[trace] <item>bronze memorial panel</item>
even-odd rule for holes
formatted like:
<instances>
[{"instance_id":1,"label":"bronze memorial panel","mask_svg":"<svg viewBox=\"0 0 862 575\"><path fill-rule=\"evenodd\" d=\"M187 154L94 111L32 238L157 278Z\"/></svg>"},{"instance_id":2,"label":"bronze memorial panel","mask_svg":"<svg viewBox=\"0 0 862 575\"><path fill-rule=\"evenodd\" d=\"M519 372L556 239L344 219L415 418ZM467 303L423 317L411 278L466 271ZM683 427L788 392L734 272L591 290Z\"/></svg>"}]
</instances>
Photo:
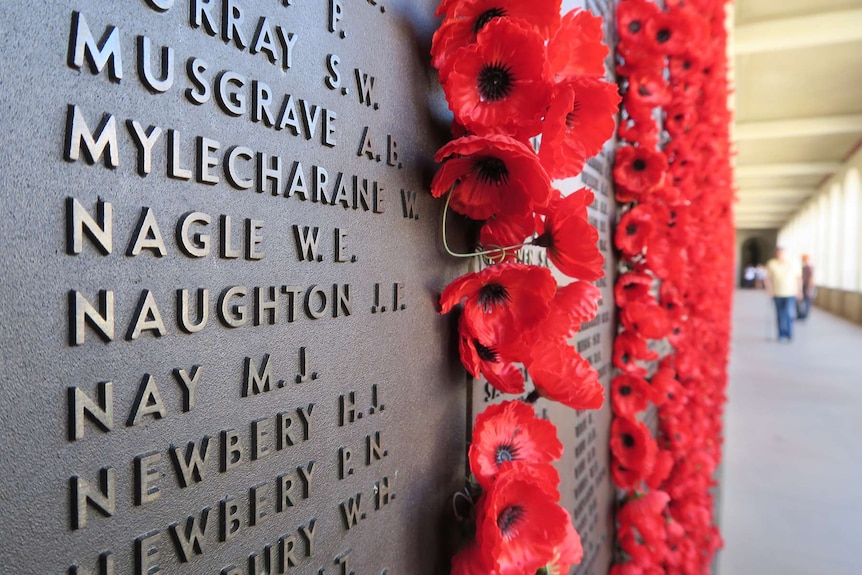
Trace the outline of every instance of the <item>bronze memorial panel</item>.
<instances>
[{"instance_id":1,"label":"bronze memorial panel","mask_svg":"<svg viewBox=\"0 0 862 575\"><path fill-rule=\"evenodd\" d=\"M118 2L48 0L2 6L2 225L4 245L0 385L2 537L0 571L18 574L257 574L261 573L410 575L444 571L449 559L439 546L448 527L449 496L462 486L467 412L463 370L451 348L451 321L436 314L439 290L465 269L442 255L437 237L441 205L427 195L435 151L442 141L438 87L426 64L436 2L369 0L145 0Z\"/></svg>"}]
</instances>

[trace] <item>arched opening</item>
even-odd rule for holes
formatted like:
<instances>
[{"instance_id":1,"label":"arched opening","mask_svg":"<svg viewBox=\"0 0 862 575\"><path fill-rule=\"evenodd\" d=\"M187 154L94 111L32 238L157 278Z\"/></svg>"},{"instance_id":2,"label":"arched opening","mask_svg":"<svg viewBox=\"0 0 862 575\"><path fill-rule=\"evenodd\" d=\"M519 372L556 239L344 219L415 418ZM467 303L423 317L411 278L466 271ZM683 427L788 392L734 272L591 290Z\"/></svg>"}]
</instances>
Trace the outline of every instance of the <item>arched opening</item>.
<instances>
[{"instance_id":1,"label":"arched opening","mask_svg":"<svg viewBox=\"0 0 862 575\"><path fill-rule=\"evenodd\" d=\"M746 288L755 287L756 274L754 276L752 270L756 270L759 265L765 264L768 255L765 240L760 237L751 237L743 242L739 259L740 271L739 276L741 280L740 286Z\"/></svg>"}]
</instances>

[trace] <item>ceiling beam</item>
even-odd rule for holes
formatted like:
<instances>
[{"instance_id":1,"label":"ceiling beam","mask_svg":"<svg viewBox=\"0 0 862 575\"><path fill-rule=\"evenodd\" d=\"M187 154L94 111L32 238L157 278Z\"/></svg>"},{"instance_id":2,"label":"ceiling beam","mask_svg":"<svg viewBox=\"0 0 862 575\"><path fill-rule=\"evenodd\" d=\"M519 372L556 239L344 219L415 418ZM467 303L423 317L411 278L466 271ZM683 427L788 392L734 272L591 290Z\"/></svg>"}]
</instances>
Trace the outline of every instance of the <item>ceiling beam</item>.
<instances>
[{"instance_id":1,"label":"ceiling beam","mask_svg":"<svg viewBox=\"0 0 862 575\"><path fill-rule=\"evenodd\" d=\"M765 221L735 221L733 226L737 229L778 229L783 228L784 222Z\"/></svg>"},{"instance_id":2,"label":"ceiling beam","mask_svg":"<svg viewBox=\"0 0 862 575\"><path fill-rule=\"evenodd\" d=\"M738 205L734 207L734 217L738 220L742 219L763 221L782 220L792 213L792 211L762 210L755 209L746 211L740 210Z\"/></svg>"},{"instance_id":3,"label":"ceiling beam","mask_svg":"<svg viewBox=\"0 0 862 575\"><path fill-rule=\"evenodd\" d=\"M734 206L734 213L738 215L750 215L783 217L796 210L799 206L795 204L784 204L780 203L766 204L755 204L739 203Z\"/></svg>"},{"instance_id":4,"label":"ceiling beam","mask_svg":"<svg viewBox=\"0 0 862 575\"><path fill-rule=\"evenodd\" d=\"M779 229L780 226L774 223L735 223L735 228L739 230L770 230Z\"/></svg>"},{"instance_id":5,"label":"ceiling beam","mask_svg":"<svg viewBox=\"0 0 862 575\"><path fill-rule=\"evenodd\" d=\"M735 55L785 50L850 42L862 40L862 9L850 9L767 21L737 26L734 32L734 51Z\"/></svg>"},{"instance_id":6,"label":"ceiling beam","mask_svg":"<svg viewBox=\"0 0 862 575\"><path fill-rule=\"evenodd\" d=\"M775 139L791 137L862 133L862 115L848 115L844 116L837 116L791 119L786 119L773 121L741 123L735 126L734 137L736 141L767 139Z\"/></svg>"},{"instance_id":7,"label":"ceiling beam","mask_svg":"<svg viewBox=\"0 0 862 575\"><path fill-rule=\"evenodd\" d=\"M745 165L735 167L736 177L791 176L826 175L832 174L840 170L843 165L839 162L812 162L808 163L770 164Z\"/></svg>"},{"instance_id":8,"label":"ceiling beam","mask_svg":"<svg viewBox=\"0 0 862 575\"><path fill-rule=\"evenodd\" d=\"M803 198L816 192L815 188L800 187L798 188L791 188L746 187L743 186L738 190L737 195L740 199L775 199L798 198Z\"/></svg>"}]
</instances>

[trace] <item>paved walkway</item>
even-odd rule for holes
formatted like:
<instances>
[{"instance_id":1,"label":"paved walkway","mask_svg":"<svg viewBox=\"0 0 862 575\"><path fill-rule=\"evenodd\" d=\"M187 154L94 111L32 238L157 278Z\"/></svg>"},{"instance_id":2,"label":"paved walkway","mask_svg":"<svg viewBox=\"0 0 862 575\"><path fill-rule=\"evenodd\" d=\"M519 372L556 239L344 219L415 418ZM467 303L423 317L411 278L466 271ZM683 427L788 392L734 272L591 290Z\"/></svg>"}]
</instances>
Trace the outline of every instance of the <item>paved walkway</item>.
<instances>
[{"instance_id":1,"label":"paved walkway","mask_svg":"<svg viewBox=\"0 0 862 575\"><path fill-rule=\"evenodd\" d=\"M735 304L721 504L721 523L726 546L719 558L719 575L862 575L862 328L814 307L807 323L794 322L794 342L786 344L776 342L774 310L763 292L743 290L736 293Z\"/></svg>"}]
</instances>

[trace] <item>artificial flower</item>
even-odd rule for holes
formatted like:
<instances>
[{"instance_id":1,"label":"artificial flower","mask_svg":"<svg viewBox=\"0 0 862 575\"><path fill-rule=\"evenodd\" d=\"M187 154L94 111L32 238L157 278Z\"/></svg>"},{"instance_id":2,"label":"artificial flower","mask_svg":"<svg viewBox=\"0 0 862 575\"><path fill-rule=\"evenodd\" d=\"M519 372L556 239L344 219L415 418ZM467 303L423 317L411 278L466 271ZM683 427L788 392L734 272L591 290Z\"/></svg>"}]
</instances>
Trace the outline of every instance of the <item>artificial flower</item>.
<instances>
[{"instance_id":1,"label":"artificial flower","mask_svg":"<svg viewBox=\"0 0 862 575\"><path fill-rule=\"evenodd\" d=\"M611 391L612 403L614 414L627 417L635 417L637 413L645 410L649 406L650 389L649 385L645 379L637 376L623 373L616 376L611 383Z\"/></svg>"},{"instance_id":2,"label":"artificial flower","mask_svg":"<svg viewBox=\"0 0 862 575\"><path fill-rule=\"evenodd\" d=\"M477 335L473 334L464 315L459 319L459 352L461 361L465 368L472 377L477 378L484 376L492 386L502 392L511 394L524 392L524 377L522 371L512 364L513 358L507 357L499 345L487 340L483 344Z\"/></svg>"},{"instance_id":3,"label":"artificial flower","mask_svg":"<svg viewBox=\"0 0 862 575\"><path fill-rule=\"evenodd\" d=\"M547 39L560 26L560 0L538 0L529 4L516 0L463 0L452 6L440 7L447 16L433 36L431 49L432 63L440 73L440 81L445 82L455 54L460 49L475 43L479 32L490 22L497 19L517 20L519 24L530 27L538 34Z\"/></svg>"},{"instance_id":4,"label":"artificial flower","mask_svg":"<svg viewBox=\"0 0 862 575\"><path fill-rule=\"evenodd\" d=\"M553 94L543 127L541 146L539 152L540 159L553 179L562 179L574 176L581 172L584 162L600 152L605 142L612 137L615 123L614 119L620 99L616 86L603 80L601 76L579 75L570 78L554 87Z\"/></svg>"},{"instance_id":5,"label":"artificial flower","mask_svg":"<svg viewBox=\"0 0 862 575\"><path fill-rule=\"evenodd\" d=\"M648 301L651 297L651 289L655 279L647 273L631 271L621 274L618 278L614 290L614 296L616 305L621 308L626 307L629 303L637 301Z\"/></svg>"},{"instance_id":6,"label":"artificial flower","mask_svg":"<svg viewBox=\"0 0 862 575\"><path fill-rule=\"evenodd\" d=\"M604 61L610 50L602 43L603 37L602 22L601 18L593 15L589 12L575 9L563 16L559 30L548 44L548 57L554 82L563 82L582 75L604 76Z\"/></svg>"},{"instance_id":7,"label":"artificial flower","mask_svg":"<svg viewBox=\"0 0 862 575\"><path fill-rule=\"evenodd\" d=\"M570 277L586 280L596 280L604 274L603 267L604 259L597 245L599 237L598 231L588 222L587 207L593 202L594 194L586 188L582 188L550 204L544 223L544 230L534 243L547 248L549 258L562 273Z\"/></svg>"},{"instance_id":8,"label":"artificial flower","mask_svg":"<svg viewBox=\"0 0 862 575\"><path fill-rule=\"evenodd\" d=\"M547 206L551 196L550 178L534 152L526 145L512 138L502 135L469 136L449 142L436 153L435 160L443 163L432 181L431 192L434 197L441 197L451 193L450 202L452 209L473 219L486 219L498 213L507 214L528 212L536 207Z\"/></svg>"},{"instance_id":9,"label":"artificial flower","mask_svg":"<svg viewBox=\"0 0 862 575\"><path fill-rule=\"evenodd\" d=\"M550 86L543 38L532 29L506 19L496 18L485 25L477 35L476 43L458 50L453 57L453 61L443 86L447 101L457 120L475 134L501 133L529 137L539 132L541 119L550 101Z\"/></svg>"},{"instance_id":10,"label":"artificial flower","mask_svg":"<svg viewBox=\"0 0 862 575\"><path fill-rule=\"evenodd\" d=\"M642 377L646 375L646 369L642 366L638 365L638 361L651 361L658 358L658 354L648 348L647 341L638 334L626 331L617 335L614 341L614 347L613 362L614 366L625 372L633 375L637 375Z\"/></svg>"},{"instance_id":11,"label":"artificial flower","mask_svg":"<svg viewBox=\"0 0 862 575\"><path fill-rule=\"evenodd\" d=\"M614 456L619 463L627 468L637 470L644 475L649 474L652 470L658 448L648 428L643 423L631 418L618 416L614 418L611 427L610 447Z\"/></svg>"},{"instance_id":12,"label":"artificial flower","mask_svg":"<svg viewBox=\"0 0 862 575\"><path fill-rule=\"evenodd\" d=\"M504 463L516 461L532 464L548 464L561 458L563 448L556 434L556 428L550 421L538 418L531 406L518 401L508 401L503 403L489 406L477 416L473 429L473 437L469 452L470 467L478 483L487 490L495 479Z\"/></svg>"},{"instance_id":13,"label":"artificial flower","mask_svg":"<svg viewBox=\"0 0 862 575\"><path fill-rule=\"evenodd\" d=\"M583 322L589 321L596 317L601 296L601 290L594 285L585 281L577 281L558 287L555 295L551 303L549 314L528 337L535 340L567 340L575 335L579 330Z\"/></svg>"},{"instance_id":14,"label":"artificial flower","mask_svg":"<svg viewBox=\"0 0 862 575\"><path fill-rule=\"evenodd\" d=\"M565 539L570 519L568 513L558 505L555 498L546 491L545 487L518 473L501 474L484 496L477 514L477 545L495 561L493 567L501 575L520 575L535 572L554 558L554 551L557 544Z\"/></svg>"},{"instance_id":15,"label":"artificial flower","mask_svg":"<svg viewBox=\"0 0 862 575\"><path fill-rule=\"evenodd\" d=\"M532 212L525 212L506 214L500 214L486 220L481 229L479 239L483 250L493 251L495 249L513 248L505 250L505 253L498 251L489 255L497 264L514 259L518 253L518 249L512 246L521 246L528 237L532 236L536 228L536 221Z\"/></svg>"},{"instance_id":16,"label":"artificial flower","mask_svg":"<svg viewBox=\"0 0 862 575\"><path fill-rule=\"evenodd\" d=\"M615 181L619 189L616 190L618 201L627 202L639 199L642 195L647 194L662 185L668 168L667 159L661 152L638 146L627 146L617 149L613 173Z\"/></svg>"},{"instance_id":17,"label":"artificial flower","mask_svg":"<svg viewBox=\"0 0 862 575\"><path fill-rule=\"evenodd\" d=\"M662 339L668 335L671 329L671 325L663 308L654 301L637 301L628 303L621 310L620 317L622 325L628 330L638 333L649 339Z\"/></svg>"},{"instance_id":18,"label":"artificial flower","mask_svg":"<svg viewBox=\"0 0 862 575\"><path fill-rule=\"evenodd\" d=\"M540 396L561 403L575 410L597 409L602 406L604 398L604 389L594 368L572 347L561 341L549 340L541 340L532 347L531 354L526 364L527 369Z\"/></svg>"},{"instance_id":19,"label":"artificial flower","mask_svg":"<svg viewBox=\"0 0 862 575\"><path fill-rule=\"evenodd\" d=\"M469 334L484 342L491 342L503 345L514 342L523 333L533 328L548 315L550 303L556 292L556 283L548 268L511 263L490 266L479 272L466 274L456 279L445 288L440 299L441 313L447 313L457 304L464 302L463 322Z\"/></svg>"},{"instance_id":20,"label":"artificial flower","mask_svg":"<svg viewBox=\"0 0 862 575\"><path fill-rule=\"evenodd\" d=\"M583 557L583 550L580 537L571 522L566 523L566 534L564 538L554 549L554 557L552 561L544 566L544 575L566 575L572 566L580 564Z\"/></svg>"},{"instance_id":21,"label":"artificial flower","mask_svg":"<svg viewBox=\"0 0 862 575\"><path fill-rule=\"evenodd\" d=\"M653 234L654 227L652 212L645 206L639 205L627 211L621 217L615 235L615 245L625 257L631 257L642 254L646 249Z\"/></svg>"},{"instance_id":22,"label":"artificial flower","mask_svg":"<svg viewBox=\"0 0 862 575\"><path fill-rule=\"evenodd\" d=\"M621 43L628 44L634 44L639 43L645 32L647 22L657 17L660 11L657 5L652 2L645 0L621 0L617 6L617 25Z\"/></svg>"}]
</instances>

